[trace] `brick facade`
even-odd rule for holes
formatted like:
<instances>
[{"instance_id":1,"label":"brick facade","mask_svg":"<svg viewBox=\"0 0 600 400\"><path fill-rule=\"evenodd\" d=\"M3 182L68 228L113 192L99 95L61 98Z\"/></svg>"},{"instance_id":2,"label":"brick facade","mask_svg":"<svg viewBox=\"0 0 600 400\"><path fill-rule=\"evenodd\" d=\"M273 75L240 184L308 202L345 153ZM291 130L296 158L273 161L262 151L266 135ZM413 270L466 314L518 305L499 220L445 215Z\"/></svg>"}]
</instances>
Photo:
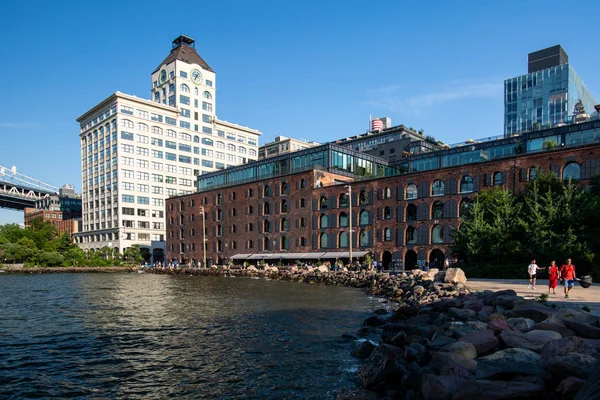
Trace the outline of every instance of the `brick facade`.
<instances>
[{"instance_id":1,"label":"brick facade","mask_svg":"<svg viewBox=\"0 0 600 400\"><path fill-rule=\"evenodd\" d=\"M490 161L422 172L415 172L388 178L351 182L353 235L352 246L355 251L372 251L375 260L382 261L386 268L392 261L407 268L413 266L417 259L441 264L450 251L453 230L459 228L461 207L468 203L477 192L497 185L517 193L529 181L534 167L542 171L552 171L561 176L566 165L575 162L580 166L582 185L586 185L591 177L600 170L600 143L577 147L562 148ZM167 199L167 259L202 262L202 220L199 207L205 207L206 216L207 261L214 263L226 261L236 254L269 253L296 253L326 251L348 251L348 246L340 246L341 235L349 230L344 214L349 215L349 206L339 204L348 193L347 185L351 178L317 170Z\"/></svg>"}]
</instances>

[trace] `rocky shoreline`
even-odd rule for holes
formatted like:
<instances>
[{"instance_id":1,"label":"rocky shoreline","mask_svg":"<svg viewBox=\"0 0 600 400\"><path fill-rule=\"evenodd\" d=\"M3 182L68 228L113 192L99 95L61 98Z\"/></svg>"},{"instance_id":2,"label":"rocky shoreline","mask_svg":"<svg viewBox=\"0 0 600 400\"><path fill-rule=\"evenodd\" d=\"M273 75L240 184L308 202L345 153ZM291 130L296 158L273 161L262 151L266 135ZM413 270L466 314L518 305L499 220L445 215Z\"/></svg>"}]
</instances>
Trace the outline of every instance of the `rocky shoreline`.
<instances>
[{"instance_id":1,"label":"rocky shoreline","mask_svg":"<svg viewBox=\"0 0 600 400\"><path fill-rule=\"evenodd\" d=\"M223 268L191 270L161 269L151 271L156 274L256 277L313 284L340 285L365 289L372 294L383 296L393 304L394 311L377 310L351 338L360 343L351 354L365 361L356 373L357 388L336 393L336 400L397 399L451 400L550 399L585 399L600 398L600 392L587 390L599 378L593 367L600 361L600 317L581 310L560 308L534 300L526 300L511 290L470 293L462 269L453 269L443 272L433 269L427 272L417 270L395 275L383 274L372 271L329 271L324 267L299 269L295 267L283 270L275 267L259 270L254 268L233 269ZM580 391L593 394L575 396Z\"/></svg>"},{"instance_id":2,"label":"rocky shoreline","mask_svg":"<svg viewBox=\"0 0 600 400\"><path fill-rule=\"evenodd\" d=\"M125 272L135 272L138 268L124 267L52 267L12 267L0 266L0 273L25 274L55 273L102 273Z\"/></svg>"}]
</instances>

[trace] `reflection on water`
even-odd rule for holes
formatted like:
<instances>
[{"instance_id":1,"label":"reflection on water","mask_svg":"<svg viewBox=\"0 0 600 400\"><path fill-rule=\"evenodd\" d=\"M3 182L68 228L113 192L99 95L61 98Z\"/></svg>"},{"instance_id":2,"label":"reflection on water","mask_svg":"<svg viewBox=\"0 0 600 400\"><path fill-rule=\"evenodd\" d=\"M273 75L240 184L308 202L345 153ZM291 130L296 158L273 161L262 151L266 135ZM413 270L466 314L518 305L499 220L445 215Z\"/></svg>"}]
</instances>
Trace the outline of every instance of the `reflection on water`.
<instances>
[{"instance_id":1,"label":"reflection on water","mask_svg":"<svg viewBox=\"0 0 600 400\"><path fill-rule=\"evenodd\" d=\"M134 398L305 398L321 399L332 396L333 390L348 384L348 371L356 364L349 355L352 344L341 339L341 334L354 332L363 320L379 303L354 289L252 279L123 274L46 274L0 276L0 296L3 306L0 333L0 393L9 398L37 397Z\"/></svg>"}]
</instances>

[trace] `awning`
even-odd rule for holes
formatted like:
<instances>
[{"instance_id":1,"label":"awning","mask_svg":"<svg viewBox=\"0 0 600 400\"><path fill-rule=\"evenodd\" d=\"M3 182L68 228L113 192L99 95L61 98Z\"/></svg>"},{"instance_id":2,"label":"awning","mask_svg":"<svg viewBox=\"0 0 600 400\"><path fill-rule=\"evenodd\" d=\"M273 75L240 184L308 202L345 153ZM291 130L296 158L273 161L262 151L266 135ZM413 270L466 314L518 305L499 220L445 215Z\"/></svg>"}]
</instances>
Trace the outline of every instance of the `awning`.
<instances>
[{"instance_id":1,"label":"awning","mask_svg":"<svg viewBox=\"0 0 600 400\"><path fill-rule=\"evenodd\" d=\"M251 257L252 254L236 254L231 257L232 261L234 259L246 259L250 257Z\"/></svg>"},{"instance_id":2,"label":"awning","mask_svg":"<svg viewBox=\"0 0 600 400\"><path fill-rule=\"evenodd\" d=\"M350 255L349 252L327 252L322 255L321 258L349 258ZM361 257L365 256L368 252L366 251L353 251L352 256L355 257Z\"/></svg>"}]
</instances>

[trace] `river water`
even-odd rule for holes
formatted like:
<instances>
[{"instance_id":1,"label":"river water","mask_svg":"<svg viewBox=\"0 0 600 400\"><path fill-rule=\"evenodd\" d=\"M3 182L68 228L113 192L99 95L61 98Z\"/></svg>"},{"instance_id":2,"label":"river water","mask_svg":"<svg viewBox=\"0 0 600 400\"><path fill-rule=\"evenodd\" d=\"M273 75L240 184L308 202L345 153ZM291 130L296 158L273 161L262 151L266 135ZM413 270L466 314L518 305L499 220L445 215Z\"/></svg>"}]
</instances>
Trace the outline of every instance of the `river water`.
<instances>
[{"instance_id":1,"label":"river water","mask_svg":"<svg viewBox=\"0 0 600 400\"><path fill-rule=\"evenodd\" d=\"M350 386L351 371L359 364L349 354L355 343L342 338L344 333L354 333L366 317L382 303L356 289L244 278L224 278L111 273L107 274L74 274L0 275L0 398L85 398L162 399L167 398L222 399L331 399L337 389Z\"/></svg>"}]
</instances>

